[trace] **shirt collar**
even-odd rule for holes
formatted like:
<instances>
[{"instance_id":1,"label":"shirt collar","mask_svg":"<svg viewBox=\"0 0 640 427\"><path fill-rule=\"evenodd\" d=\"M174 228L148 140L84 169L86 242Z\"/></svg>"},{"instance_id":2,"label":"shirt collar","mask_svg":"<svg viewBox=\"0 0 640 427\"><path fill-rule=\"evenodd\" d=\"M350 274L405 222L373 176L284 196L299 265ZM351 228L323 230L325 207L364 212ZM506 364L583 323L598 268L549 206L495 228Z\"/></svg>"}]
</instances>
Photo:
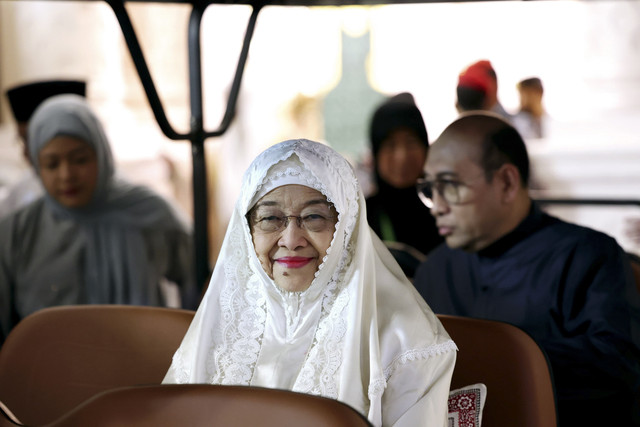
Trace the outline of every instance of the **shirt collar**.
<instances>
[{"instance_id":1,"label":"shirt collar","mask_svg":"<svg viewBox=\"0 0 640 427\"><path fill-rule=\"evenodd\" d=\"M543 219L545 215L537 204L532 201L529 213L520 223L516 228L499 239L487 247L477 252L478 256L491 258L495 257L499 257L519 242L535 232L543 226Z\"/></svg>"}]
</instances>

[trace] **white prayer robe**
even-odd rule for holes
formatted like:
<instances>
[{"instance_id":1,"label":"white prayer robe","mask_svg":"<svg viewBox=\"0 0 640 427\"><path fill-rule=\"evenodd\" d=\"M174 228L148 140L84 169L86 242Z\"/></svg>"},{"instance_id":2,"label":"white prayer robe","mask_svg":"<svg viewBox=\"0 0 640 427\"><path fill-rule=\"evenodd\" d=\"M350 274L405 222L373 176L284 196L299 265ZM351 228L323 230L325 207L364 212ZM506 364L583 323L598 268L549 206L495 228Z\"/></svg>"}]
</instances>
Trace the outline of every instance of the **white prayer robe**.
<instances>
[{"instance_id":1,"label":"white prayer robe","mask_svg":"<svg viewBox=\"0 0 640 427\"><path fill-rule=\"evenodd\" d=\"M456 358L456 347L437 318L404 275L388 250L367 224L365 200L352 168L344 158L326 145L306 140L293 140L274 145L256 158L245 174L240 198L236 205L206 294L165 378L164 383L201 383L250 385L286 389L334 398L350 405L365 415L376 426L446 426L448 392ZM261 197L273 189L288 184L304 185L323 193L339 213L332 242L309 288L301 293L280 290L264 271L256 255L246 214Z\"/></svg>"}]
</instances>

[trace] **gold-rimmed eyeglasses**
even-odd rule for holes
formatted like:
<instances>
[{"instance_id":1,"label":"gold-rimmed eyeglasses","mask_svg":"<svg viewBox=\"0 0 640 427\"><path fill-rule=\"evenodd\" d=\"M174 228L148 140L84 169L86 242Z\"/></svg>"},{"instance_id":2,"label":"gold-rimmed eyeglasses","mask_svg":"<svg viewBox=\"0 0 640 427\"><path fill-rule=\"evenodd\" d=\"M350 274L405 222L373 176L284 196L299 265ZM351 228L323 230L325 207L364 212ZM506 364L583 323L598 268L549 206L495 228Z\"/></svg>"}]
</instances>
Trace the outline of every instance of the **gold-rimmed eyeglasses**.
<instances>
[{"instance_id":1,"label":"gold-rimmed eyeglasses","mask_svg":"<svg viewBox=\"0 0 640 427\"><path fill-rule=\"evenodd\" d=\"M298 227L302 228L310 232L319 232L324 231L335 224L335 217L314 213L300 216L292 215L277 215L253 216L252 222L260 231L267 233L272 233L281 231L287 228L291 219L295 218Z\"/></svg>"}]
</instances>

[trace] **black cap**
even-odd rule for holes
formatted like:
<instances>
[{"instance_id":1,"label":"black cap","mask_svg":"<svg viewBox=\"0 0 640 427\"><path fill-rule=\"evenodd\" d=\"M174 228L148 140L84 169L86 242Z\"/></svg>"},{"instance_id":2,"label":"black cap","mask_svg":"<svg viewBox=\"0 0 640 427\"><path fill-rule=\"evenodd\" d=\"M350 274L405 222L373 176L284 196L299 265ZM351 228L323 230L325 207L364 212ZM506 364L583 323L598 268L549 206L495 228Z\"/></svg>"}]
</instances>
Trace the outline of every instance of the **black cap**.
<instances>
[{"instance_id":1,"label":"black cap","mask_svg":"<svg viewBox=\"0 0 640 427\"><path fill-rule=\"evenodd\" d=\"M86 82L73 80L52 80L50 81L40 81L13 87L6 92L12 111L17 122L28 122L37 107L45 100L53 96L63 94L75 94L86 97Z\"/></svg>"}]
</instances>

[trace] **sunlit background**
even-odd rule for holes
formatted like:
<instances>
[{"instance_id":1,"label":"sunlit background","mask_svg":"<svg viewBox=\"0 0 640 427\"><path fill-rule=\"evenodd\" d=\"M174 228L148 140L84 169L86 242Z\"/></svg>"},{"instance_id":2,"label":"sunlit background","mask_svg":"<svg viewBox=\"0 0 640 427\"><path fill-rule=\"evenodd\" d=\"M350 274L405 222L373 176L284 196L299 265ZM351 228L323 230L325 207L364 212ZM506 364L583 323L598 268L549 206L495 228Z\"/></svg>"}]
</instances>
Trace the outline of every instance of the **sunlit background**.
<instances>
[{"instance_id":1,"label":"sunlit background","mask_svg":"<svg viewBox=\"0 0 640 427\"><path fill-rule=\"evenodd\" d=\"M210 200L211 255L215 257L240 185L242 173L257 153L279 140L302 137L324 141L343 153L357 166L366 192L371 189L367 179L368 118L384 96L410 91L422 112L432 141L457 115L454 105L457 75L465 66L479 59L490 59L498 75L500 101L510 113L518 108L517 81L532 76L541 77L545 90L544 103L548 116L546 138L528 141L537 185L551 194L572 197L640 198L640 2L632 1L516 1L393 5L366 7L267 7L260 13L240 94L237 118L224 136L207 140ZM8 87L36 80L58 78L86 79L89 100L105 124L122 174L137 182L147 183L191 212L190 149L187 142L169 142L155 123L113 12L102 2L30 1L0 0L0 84L3 94ZM127 6L170 121L179 131L188 132L187 26L191 7L185 5L135 3ZM206 129L219 126L251 9L244 6L209 6L202 24L203 75ZM614 235L628 251L638 252L640 248L625 236L625 219L640 216L638 208L554 208L555 213ZM0 189L17 180L27 166L20 156L13 119L4 96L0 104Z\"/></svg>"}]
</instances>

